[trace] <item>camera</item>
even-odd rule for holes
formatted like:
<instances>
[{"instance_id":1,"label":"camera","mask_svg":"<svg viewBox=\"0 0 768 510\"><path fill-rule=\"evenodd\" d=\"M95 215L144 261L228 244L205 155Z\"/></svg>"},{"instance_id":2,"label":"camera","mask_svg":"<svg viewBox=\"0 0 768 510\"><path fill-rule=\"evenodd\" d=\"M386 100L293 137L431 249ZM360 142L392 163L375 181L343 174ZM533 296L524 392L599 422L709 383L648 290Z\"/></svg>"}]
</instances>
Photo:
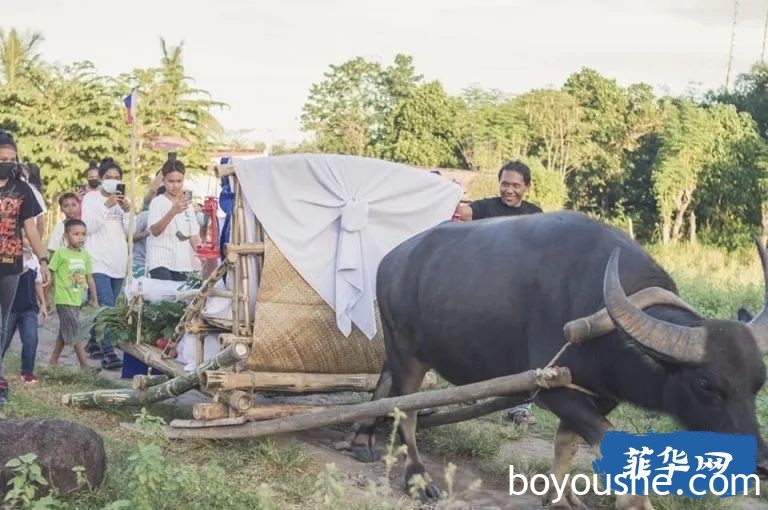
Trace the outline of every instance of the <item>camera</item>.
<instances>
[{"instance_id":1,"label":"camera","mask_svg":"<svg viewBox=\"0 0 768 510\"><path fill-rule=\"evenodd\" d=\"M118 183L116 186L116 193L118 193L124 195L125 193L125 184L123 183Z\"/></svg>"}]
</instances>

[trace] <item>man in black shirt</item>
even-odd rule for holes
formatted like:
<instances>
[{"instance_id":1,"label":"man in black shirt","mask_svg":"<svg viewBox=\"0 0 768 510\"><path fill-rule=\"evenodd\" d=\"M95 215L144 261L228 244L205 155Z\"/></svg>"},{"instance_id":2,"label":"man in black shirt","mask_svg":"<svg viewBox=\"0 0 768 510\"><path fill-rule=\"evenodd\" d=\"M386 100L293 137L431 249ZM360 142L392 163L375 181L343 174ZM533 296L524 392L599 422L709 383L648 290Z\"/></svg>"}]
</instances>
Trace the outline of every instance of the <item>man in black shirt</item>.
<instances>
[{"instance_id":1,"label":"man in black shirt","mask_svg":"<svg viewBox=\"0 0 768 510\"><path fill-rule=\"evenodd\" d=\"M50 275L45 254L35 220L42 210L29 185L20 179L20 171L16 143L10 134L0 131L0 334L4 331L23 267L22 256L23 252L22 239L22 228L26 234L32 249L41 262L41 274L44 286L49 283ZM8 391L8 385L4 375L4 367L0 358L0 407L6 402Z\"/></svg>"},{"instance_id":2,"label":"man in black shirt","mask_svg":"<svg viewBox=\"0 0 768 510\"><path fill-rule=\"evenodd\" d=\"M469 221L502 216L513 216L539 213L543 210L536 205L524 200L525 195L530 186L531 174L529 167L520 161L512 161L503 165L498 174L500 186L500 196L473 201L468 205L462 204L459 209L462 221ZM508 410L508 418L519 424L535 424L535 419L530 411L530 404L525 404Z\"/></svg>"},{"instance_id":3,"label":"man in black shirt","mask_svg":"<svg viewBox=\"0 0 768 510\"><path fill-rule=\"evenodd\" d=\"M462 221L468 221L501 216L514 216L543 212L538 206L524 200L525 195L530 186L531 176L530 169L523 163L519 161L513 161L505 164L499 171L498 176L500 188L500 196L496 197L477 200L468 205L462 204L459 210Z\"/></svg>"}]
</instances>

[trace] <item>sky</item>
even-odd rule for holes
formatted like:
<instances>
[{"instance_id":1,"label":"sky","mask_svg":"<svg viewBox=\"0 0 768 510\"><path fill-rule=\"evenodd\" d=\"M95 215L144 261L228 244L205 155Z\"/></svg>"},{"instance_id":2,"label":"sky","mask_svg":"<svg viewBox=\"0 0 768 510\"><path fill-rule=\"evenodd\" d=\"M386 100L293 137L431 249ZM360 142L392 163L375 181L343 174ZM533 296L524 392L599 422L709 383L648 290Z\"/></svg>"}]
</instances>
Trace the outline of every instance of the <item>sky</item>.
<instances>
[{"instance_id":1,"label":"sky","mask_svg":"<svg viewBox=\"0 0 768 510\"><path fill-rule=\"evenodd\" d=\"M692 88L705 89L724 86L733 19L733 0L177 0L66 0L1 0L0 28L38 31L46 38L39 48L44 60L65 63L90 60L102 74L115 75L140 67L158 66L161 57L160 36L171 46L184 42L183 64L197 86L230 106L214 113L227 131L242 131L241 137L265 141L295 143L309 136L300 129L301 110L312 84L320 81L331 65L359 56L389 66L398 52L413 56L416 71L428 80L439 80L451 95L473 85L516 94L535 88L560 86L570 74L588 66L623 85L639 82L649 83L660 93L682 94ZM768 0L739 0L732 76L745 72L760 59Z\"/></svg>"}]
</instances>

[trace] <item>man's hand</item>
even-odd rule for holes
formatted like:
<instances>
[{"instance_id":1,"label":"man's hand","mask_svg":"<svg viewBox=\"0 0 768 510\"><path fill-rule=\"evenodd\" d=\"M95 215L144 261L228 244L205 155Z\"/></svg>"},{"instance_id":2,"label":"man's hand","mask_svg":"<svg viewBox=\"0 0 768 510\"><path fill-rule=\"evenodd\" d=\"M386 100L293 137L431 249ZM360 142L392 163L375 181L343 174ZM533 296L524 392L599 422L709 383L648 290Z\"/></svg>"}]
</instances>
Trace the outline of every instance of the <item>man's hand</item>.
<instances>
[{"instance_id":1,"label":"man's hand","mask_svg":"<svg viewBox=\"0 0 768 510\"><path fill-rule=\"evenodd\" d=\"M47 319L48 315L47 305L44 303L40 306L39 319L41 322Z\"/></svg>"},{"instance_id":2,"label":"man's hand","mask_svg":"<svg viewBox=\"0 0 768 510\"><path fill-rule=\"evenodd\" d=\"M99 305L98 301L94 299L95 300L89 300L88 306L92 307L93 308L98 308L99 306Z\"/></svg>"}]
</instances>

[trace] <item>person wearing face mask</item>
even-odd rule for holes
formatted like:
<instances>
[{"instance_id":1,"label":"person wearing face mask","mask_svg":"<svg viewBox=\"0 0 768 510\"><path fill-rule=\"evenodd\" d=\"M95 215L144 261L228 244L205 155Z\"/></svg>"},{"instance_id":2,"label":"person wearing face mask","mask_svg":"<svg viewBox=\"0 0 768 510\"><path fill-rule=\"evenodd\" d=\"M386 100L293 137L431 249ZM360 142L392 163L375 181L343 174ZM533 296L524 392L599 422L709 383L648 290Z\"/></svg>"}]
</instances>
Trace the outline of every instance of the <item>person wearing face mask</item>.
<instances>
[{"instance_id":1,"label":"person wearing face mask","mask_svg":"<svg viewBox=\"0 0 768 510\"><path fill-rule=\"evenodd\" d=\"M41 213L41 209L29 185L21 180L16 143L10 134L0 131L0 206L0 270L0 331L4 331L7 326L9 314L15 297L20 275L23 269L23 250L22 229L26 235L32 251L39 259L43 286L47 286L50 280L50 273L46 256L34 218ZM4 367L0 361L0 407L6 402L8 394L8 384L5 378Z\"/></svg>"},{"instance_id":2,"label":"person wearing face mask","mask_svg":"<svg viewBox=\"0 0 768 510\"><path fill-rule=\"evenodd\" d=\"M128 262L128 243L127 239L130 215L130 202L118 190L123 174L122 168L111 158L105 158L99 165L98 174L101 180L100 192L85 193L81 206L81 217L87 226L86 251L91 255L93 266L93 276L95 281L98 301L102 306L114 306L123 284ZM101 344L102 367L106 369L119 369L123 364L113 349L111 332L105 331ZM89 352L96 357L100 356L88 347Z\"/></svg>"},{"instance_id":3,"label":"person wearing face mask","mask_svg":"<svg viewBox=\"0 0 768 510\"><path fill-rule=\"evenodd\" d=\"M101 179L99 176L99 167L97 161L90 161L89 165L84 174L88 184L79 186L77 193L80 201L82 201L84 195L91 192L98 191L101 184Z\"/></svg>"}]
</instances>

